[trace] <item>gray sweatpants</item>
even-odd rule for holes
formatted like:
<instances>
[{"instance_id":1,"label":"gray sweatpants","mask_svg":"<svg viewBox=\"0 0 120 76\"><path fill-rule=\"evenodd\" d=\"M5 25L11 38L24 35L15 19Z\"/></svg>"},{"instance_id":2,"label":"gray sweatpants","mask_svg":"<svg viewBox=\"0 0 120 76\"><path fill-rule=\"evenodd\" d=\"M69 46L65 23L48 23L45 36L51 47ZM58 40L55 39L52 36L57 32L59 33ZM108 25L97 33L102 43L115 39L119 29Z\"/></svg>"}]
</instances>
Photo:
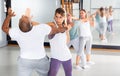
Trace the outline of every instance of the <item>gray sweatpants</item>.
<instances>
[{"instance_id":1,"label":"gray sweatpants","mask_svg":"<svg viewBox=\"0 0 120 76\"><path fill-rule=\"evenodd\" d=\"M80 45L79 43L80 48L79 46L79 51L76 53L81 56L81 55L84 51L84 50L86 46L86 54L91 54L92 41L92 37L79 37L79 39Z\"/></svg>"},{"instance_id":2,"label":"gray sweatpants","mask_svg":"<svg viewBox=\"0 0 120 76\"><path fill-rule=\"evenodd\" d=\"M70 46L74 46L73 47L75 50L75 52L79 51L79 37L76 38L72 40L68 43L68 47L70 48Z\"/></svg>"},{"instance_id":3,"label":"gray sweatpants","mask_svg":"<svg viewBox=\"0 0 120 76\"><path fill-rule=\"evenodd\" d=\"M39 75L40 76L48 76L49 66L50 68L50 63L48 57L45 57L41 59L27 59L19 58L18 61L18 76L31 76L33 71L35 70Z\"/></svg>"},{"instance_id":4,"label":"gray sweatpants","mask_svg":"<svg viewBox=\"0 0 120 76\"><path fill-rule=\"evenodd\" d=\"M91 36L89 37L79 37L79 44L80 42L79 47L80 45L79 50L77 53L78 56L81 56L81 60L83 67L86 63L86 54L91 54L92 41L92 37ZM85 47L86 47L86 51L84 52Z\"/></svg>"}]
</instances>

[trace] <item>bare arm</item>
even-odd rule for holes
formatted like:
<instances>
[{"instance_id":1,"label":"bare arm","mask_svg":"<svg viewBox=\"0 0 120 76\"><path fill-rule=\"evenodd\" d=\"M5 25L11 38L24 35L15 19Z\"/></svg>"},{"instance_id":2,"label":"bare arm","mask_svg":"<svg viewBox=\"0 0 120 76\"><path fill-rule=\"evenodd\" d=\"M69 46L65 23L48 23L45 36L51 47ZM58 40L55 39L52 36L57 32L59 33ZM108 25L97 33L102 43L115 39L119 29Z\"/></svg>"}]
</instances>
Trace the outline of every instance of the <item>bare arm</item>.
<instances>
[{"instance_id":1,"label":"bare arm","mask_svg":"<svg viewBox=\"0 0 120 76\"><path fill-rule=\"evenodd\" d=\"M33 21L32 20L33 16L31 14L31 9L29 8L27 8L25 12L25 16L29 17L30 20L32 25L34 26L39 24L39 22Z\"/></svg>"},{"instance_id":2,"label":"bare arm","mask_svg":"<svg viewBox=\"0 0 120 76\"><path fill-rule=\"evenodd\" d=\"M73 20L78 20L80 19L76 17L72 17Z\"/></svg>"},{"instance_id":3,"label":"bare arm","mask_svg":"<svg viewBox=\"0 0 120 76\"><path fill-rule=\"evenodd\" d=\"M95 25L95 15L91 15L91 17L89 19L90 25L93 26Z\"/></svg>"},{"instance_id":4,"label":"bare arm","mask_svg":"<svg viewBox=\"0 0 120 76\"><path fill-rule=\"evenodd\" d=\"M69 32L72 27L70 23L69 25L68 23L66 32L67 40L67 45L70 41L70 33Z\"/></svg>"},{"instance_id":5,"label":"bare arm","mask_svg":"<svg viewBox=\"0 0 120 76\"><path fill-rule=\"evenodd\" d=\"M58 33L59 32L56 27L55 27L53 22L49 22L47 23L52 29L49 35Z\"/></svg>"},{"instance_id":6,"label":"bare arm","mask_svg":"<svg viewBox=\"0 0 120 76\"><path fill-rule=\"evenodd\" d=\"M66 31L67 41L66 39L67 43L67 45L70 41L70 36L69 31Z\"/></svg>"},{"instance_id":7,"label":"bare arm","mask_svg":"<svg viewBox=\"0 0 120 76\"><path fill-rule=\"evenodd\" d=\"M30 23L34 26L37 25L41 24L40 23L33 21Z\"/></svg>"},{"instance_id":8,"label":"bare arm","mask_svg":"<svg viewBox=\"0 0 120 76\"><path fill-rule=\"evenodd\" d=\"M89 14L87 18L88 18L89 21L91 26L94 26L95 24L95 17L96 15L99 11L98 10L96 11L92 14L91 15Z\"/></svg>"},{"instance_id":9,"label":"bare arm","mask_svg":"<svg viewBox=\"0 0 120 76\"><path fill-rule=\"evenodd\" d=\"M11 18L11 17L15 16L15 14L11 9L10 7L8 10L8 14L2 25L2 29L7 35L9 32L9 27L10 29L9 25Z\"/></svg>"}]
</instances>

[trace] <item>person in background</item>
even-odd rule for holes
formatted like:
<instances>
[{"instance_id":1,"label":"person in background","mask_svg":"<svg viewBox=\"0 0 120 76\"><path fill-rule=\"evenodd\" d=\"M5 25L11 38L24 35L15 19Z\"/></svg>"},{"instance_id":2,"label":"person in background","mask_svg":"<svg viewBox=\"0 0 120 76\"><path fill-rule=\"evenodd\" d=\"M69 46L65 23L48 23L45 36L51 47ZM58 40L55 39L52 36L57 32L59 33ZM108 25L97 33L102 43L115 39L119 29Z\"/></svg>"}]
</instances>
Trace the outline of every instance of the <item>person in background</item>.
<instances>
[{"instance_id":1,"label":"person in background","mask_svg":"<svg viewBox=\"0 0 120 76\"><path fill-rule=\"evenodd\" d=\"M78 25L79 21L77 21L77 18L73 17L69 12L67 15L67 23L73 23L73 25L69 32L70 36L70 40L68 44L67 44L70 49L71 45L74 49L77 54L77 51L79 51L79 28L78 30L79 26L79 23ZM81 70L83 70L82 67ZM82 60L82 55L81 58ZM79 70L80 70L80 69L79 68Z\"/></svg>"},{"instance_id":2,"label":"person in background","mask_svg":"<svg viewBox=\"0 0 120 76\"><path fill-rule=\"evenodd\" d=\"M95 14L93 14L88 17L87 18L87 14L85 10L83 9L81 9L80 12L80 19L78 20L79 30L79 51L77 51L76 61L76 65L75 68L78 69L82 69L80 68L84 69L89 68L89 65L95 64L95 63L91 61L91 54L92 40L92 36L91 32L90 25L93 26L94 26L94 20ZM86 45L86 53L84 53L84 49ZM80 59L81 59L81 63L80 65ZM82 57L82 59L80 58L81 57Z\"/></svg>"},{"instance_id":3,"label":"person in background","mask_svg":"<svg viewBox=\"0 0 120 76\"><path fill-rule=\"evenodd\" d=\"M50 22L46 23L53 27L56 28L60 29L64 29L64 31L58 33L51 37L51 35L49 35L50 40L49 41L50 43L51 55L50 68L48 76L57 76L57 74L61 64L62 64L63 68L65 72L65 76L72 76L72 62L71 60L72 56L68 47L67 48L67 44L69 40L69 30L71 27L71 25L66 23L66 14L64 9L62 8L57 8L55 11L54 20L53 22Z\"/></svg>"},{"instance_id":4,"label":"person in background","mask_svg":"<svg viewBox=\"0 0 120 76\"><path fill-rule=\"evenodd\" d=\"M113 33L113 10L112 6L109 6L108 11L108 15L107 20L108 24L107 31L111 33Z\"/></svg>"},{"instance_id":5,"label":"person in background","mask_svg":"<svg viewBox=\"0 0 120 76\"><path fill-rule=\"evenodd\" d=\"M19 24L15 24L19 26L13 27L10 28L9 25L11 18L15 16L15 11L14 13L10 7L8 10L8 14L6 18L3 23L2 28L3 31L7 34L13 39L16 40L20 48L20 54L18 58L18 76L30 76L32 75L32 71L35 70L39 75L40 76L48 76L48 74L50 63L45 51L44 47L43 43L44 45L44 40L46 35L51 34L55 34L55 32L58 33L55 30L53 33L51 26L50 26L46 24L41 24L37 22L31 20L32 16L30 14L31 10L28 8L27 8L24 16L23 14L19 20Z\"/></svg>"},{"instance_id":6,"label":"person in background","mask_svg":"<svg viewBox=\"0 0 120 76\"><path fill-rule=\"evenodd\" d=\"M105 10L102 6L99 10L98 9L96 13L99 14L99 25L98 23L99 26L98 27L99 37L102 42L107 43L106 33L107 29L107 13L106 15Z\"/></svg>"}]
</instances>

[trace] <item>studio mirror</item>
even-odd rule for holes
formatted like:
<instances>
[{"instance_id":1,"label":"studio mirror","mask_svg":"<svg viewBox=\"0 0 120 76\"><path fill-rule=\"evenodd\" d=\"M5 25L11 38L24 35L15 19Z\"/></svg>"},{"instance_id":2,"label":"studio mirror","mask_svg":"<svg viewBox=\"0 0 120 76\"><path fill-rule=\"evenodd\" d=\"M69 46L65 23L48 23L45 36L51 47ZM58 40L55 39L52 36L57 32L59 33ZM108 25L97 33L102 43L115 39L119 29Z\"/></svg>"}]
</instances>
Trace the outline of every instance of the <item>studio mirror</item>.
<instances>
[{"instance_id":1,"label":"studio mirror","mask_svg":"<svg viewBox=\"0 0 120 76\"><path fill-rule=\"evenodd\" d=\"M119 35L120 31L120 25L119 27L120 23L120 13L119 15L120 11L120 1L116 0L90 0L90 5L89 3L90 7L90 13L93 13L101 7L103 7L105 11L105 13L107 13L107 25L105 33L106 40L104 40L104 41L100 39L99 31L100 27L99 29L100 26L97 20L97 17L95 18L96 22L95 27L91 29L93 36L93 44L96 45L108 46L108 48L119 48L120 44L120 33ZM109 7L112 7L112 17L111 14L108 13L109 11ZM114 22L112 24L112 26L110 25L112 21ZM99 21L100 23L100 18ZM113 20L111 21L109 20ZM103 28L102 26L101 28Z\"/></svg>"},{"instance_id":2,"label":"studio mirror","mask_svg":"<svg viewBox=\"0 0 120 76\"><path fill-rule=\"evenodd\" d=\"M87 14L92 14L99 10L102 6L104 8L104 12L106 19L101 19L99 16L101 14L97 15L96 16L94 19L95 21L95 26L93 27L91 27L91 29L93 37L93 47L111 48L120 48L119 45L120 47L120 34L119 36L120 29L119 31L120 27L119 25L120 23L120 13L119 15L120 11L120 1L116 0L112 1L114 0L65 0L66 2L69 1L67 2L71 1L73 2L72 5L72 12L73 16L79 17L79 10L83 8L84 9L89 13ZM99 22L103 21L101 20L106 20L106 26L101 26L101 24ZM109 7L113 8L112 9L111 12L112 10L112 16L109 12ZM104 39L101 39L101 32L104 36ZM99 21L98 22L98 17L99 17ZM112 22L112 26L110 25ZM110 21L111 20L113 21Z\"/></svg>"}]
</instances>

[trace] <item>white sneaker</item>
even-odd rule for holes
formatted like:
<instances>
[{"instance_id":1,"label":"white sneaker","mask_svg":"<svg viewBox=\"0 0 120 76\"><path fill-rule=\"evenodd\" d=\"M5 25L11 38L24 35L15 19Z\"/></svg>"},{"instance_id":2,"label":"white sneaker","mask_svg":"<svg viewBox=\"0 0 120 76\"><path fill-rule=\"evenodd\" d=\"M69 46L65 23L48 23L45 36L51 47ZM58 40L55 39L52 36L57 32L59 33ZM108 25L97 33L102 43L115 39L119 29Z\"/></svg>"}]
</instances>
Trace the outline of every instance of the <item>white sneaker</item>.
<instances>
[{"instance_id":1,"label":"white sneaker","mask_svg":"<svg viewBox=\"0 0 120 76\"><path fill-rule=\"evenodd\" d=\"M95 63L91 61L89 61L88 60L87 65L94 65Z\"/></svg>"},{"instance_id":2,"label":"white sneaker","mask_svg":"<svg viewBox=\"0 0 120 76\"><path fill-rule=\"evenodd\" d=\"M102 43L107 43L107 39L103 39L105 40L101 40Z\"/></svg>"},{"instance_id":3,"label":"white sneaker","mask_svg":"<svg viewBox=\"0 0 120 76\"><path fill-rule=\"evenodd\" d=\"M83 68L78 65L75 65L75 69L79 70L83 70Z\"/></svg>"},{"instance_id":4,"label":"white sneaker","mask_svg":"<svg viewBox=\"0 0 120 76\"><path fill-rule=\"evenodd\" d=\"M87 69L91 67L89 65L85 65L81 67L83 68L81 69Z\"/></svg>"}]
</instances>

